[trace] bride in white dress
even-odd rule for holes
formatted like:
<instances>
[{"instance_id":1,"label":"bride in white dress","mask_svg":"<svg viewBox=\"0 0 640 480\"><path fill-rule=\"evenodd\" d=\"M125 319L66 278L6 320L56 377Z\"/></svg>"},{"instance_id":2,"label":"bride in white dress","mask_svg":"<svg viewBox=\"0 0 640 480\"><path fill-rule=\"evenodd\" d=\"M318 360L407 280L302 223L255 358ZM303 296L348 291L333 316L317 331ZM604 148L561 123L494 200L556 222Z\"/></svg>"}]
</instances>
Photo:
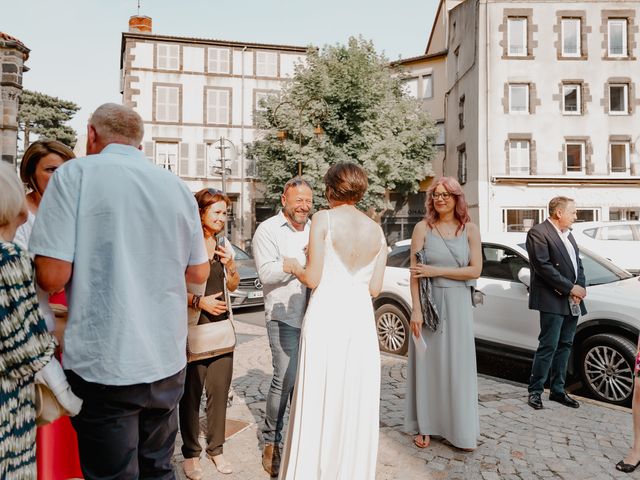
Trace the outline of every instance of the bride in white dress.
<instances>
[{"instance_id":1,"label":"bride in white dress","mask_svg":"<svg viewBox=\"0 0 640 480\"><path fill-rule=\"evenodd\" d=\"M309 258L305 269L295 259L285 259L284 268L313 290L301 332L299 363L280 475L282 480L361 480L374 479L378 446L379 424L380 360L371 296L377 296L381 289L387 253L386 243L380 226L353 206L362 198L368 184L365 171L353 163L340 163L331 167L325 176L326 194L331 209L318 212L313 216L310 233Z\"/></svg>"}]
</instances>

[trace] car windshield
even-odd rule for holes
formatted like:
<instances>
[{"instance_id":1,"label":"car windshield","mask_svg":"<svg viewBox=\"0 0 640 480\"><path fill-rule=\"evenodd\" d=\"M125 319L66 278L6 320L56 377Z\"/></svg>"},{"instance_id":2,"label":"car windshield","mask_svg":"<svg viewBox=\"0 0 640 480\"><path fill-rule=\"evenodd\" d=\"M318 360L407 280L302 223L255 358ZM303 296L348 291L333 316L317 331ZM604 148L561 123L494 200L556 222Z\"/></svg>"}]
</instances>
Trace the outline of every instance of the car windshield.
<instances>
[{"instance_id":1,"label":"car windshield","mask_svg":"<svg viewBox=\"0 0 640 480\"><path fill-rule=\"evenodd\" d=\"M406 245L402 246L397 246L393 247L392 251L388 254L387 265L389 267L405 268L409 266L410 245Z\"/></svg>"},{"instance_id":2,"label":"car windshield","mask_svg":"<svg viewBox=\"0 0 640 480\"><path fill-rule=\"evenodd\" d=\"M626 271L618 267L608 260L588 250L580 247L580 257L582 261L586 280L586 285L591 286L611 283L630 278L633 276ZM518 245L525 250L526 245L523 243Z\"/></svg>"},{"instance_id":3,"label":"car windshield","mask_svg":"<svg viewBox=\"0 0 640 480\"><path fill-rule=\"evenodd\" d=\"M580 248L580 257L582 261L587 282L587 286L599 285L616 282L620 280L631 278L631 274L620 268L608 260L586 249Z\"/></svg>"},{"instance_id":4,"label":"car windshield","mask_svg":"<svg viewBox=\"0 0 640 480\"><path fill-rule=\"evenodd\" d=\"M232 245L234 250L235 256L235 260L251 260L252 257L246 252L235 245Z\"/></svg>"}]
</instances>

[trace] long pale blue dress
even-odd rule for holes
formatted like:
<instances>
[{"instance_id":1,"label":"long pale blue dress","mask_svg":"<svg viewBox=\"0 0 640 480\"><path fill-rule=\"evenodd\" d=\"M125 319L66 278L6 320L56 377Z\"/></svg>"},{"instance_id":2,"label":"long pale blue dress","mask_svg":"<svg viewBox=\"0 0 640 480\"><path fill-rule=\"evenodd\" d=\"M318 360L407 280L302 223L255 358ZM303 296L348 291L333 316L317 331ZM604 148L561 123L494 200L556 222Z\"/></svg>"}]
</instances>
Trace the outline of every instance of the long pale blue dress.
<instances>
[{"instance_id":1,"label":"long pale blue dress","mask_svg":"<svg viewBox=\"0 0 640 480\"><path fill-rule=\"evenodd\" d=\"M456 447L467 449L476 448L479 431L477 376L470 287L474 281L459 281L436 276L432 281L434 299L441 321L438 331L434 332L424 326L422 330L427 346L426 353L418 361L413 341L410 341L405 409L405 432L443 437ZM456 267L469 264L470 254L466 230L458 237L451 239L443 239L429 230L426 235L424 248L428 264L433 266Z\"/></svg>"}]
</instances>

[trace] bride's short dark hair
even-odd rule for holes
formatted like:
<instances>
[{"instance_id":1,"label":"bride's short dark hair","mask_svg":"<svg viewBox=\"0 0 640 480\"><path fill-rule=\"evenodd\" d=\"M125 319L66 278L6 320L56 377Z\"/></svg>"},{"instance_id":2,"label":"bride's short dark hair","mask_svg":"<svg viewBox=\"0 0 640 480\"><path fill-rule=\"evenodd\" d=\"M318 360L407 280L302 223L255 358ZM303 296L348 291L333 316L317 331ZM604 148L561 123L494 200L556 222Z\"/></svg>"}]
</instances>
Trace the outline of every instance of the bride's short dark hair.
<instances>
[{"instance_id":1,"label":"bride's short dark hair","mask_svg":"<svg viewBox=\"0 0 640 480\"><path fill-rule=\"evenodd\" d=\"M329 200L357 203L362 198L368 187L368 180L367 175L363 168L353 163L344 162L333 165L327 172L324 177L326 189L326 195Z\"/></svg>"}]
</instances>

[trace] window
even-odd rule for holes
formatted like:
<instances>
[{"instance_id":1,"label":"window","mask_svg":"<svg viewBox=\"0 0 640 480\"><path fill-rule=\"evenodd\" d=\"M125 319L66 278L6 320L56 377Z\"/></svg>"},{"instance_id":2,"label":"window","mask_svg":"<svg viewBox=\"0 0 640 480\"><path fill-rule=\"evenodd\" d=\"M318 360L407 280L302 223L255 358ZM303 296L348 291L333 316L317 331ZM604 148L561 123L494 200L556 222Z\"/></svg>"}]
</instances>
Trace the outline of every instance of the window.
<instances>
[{"instance_id":1,"label":"window","mask_svg":"<svg viewBox=\"0 0 640 480\"><path fill-rule=\"evenodd\" d=\"M162 44L157 44L157 68L167 70L179 70L180 63L179 61L180 49L180 45Z\"/></svg>"},{"instance_id":2,"label":"window","mask_svg":"<svg viewBox=\"0 0 640 480\"><path fill-rule=\"evenodd\" d=\"M412 78L404 79L402 83L406 87L406 91L409 96L413 98L418 98L418 78L416 77Z\"/></svg>"},{"instance_id":3,"label":"window","mask_svg":"<svg viewBox=\"0 0 640 480\"><path fill-rule=\"evenodd\" d=\"M509 175L530 175L530 142L527 140L511 140L509 148Z\"/></svg>"},{"instance_id":4,"label":"window","mask_svg":"<svg viewBox=\"0 0 640 480\"><path fill-rule=\"evenodd\" d=\"M634 241L633 231L630 225L616 225L614 226L604 227L600 229L599 235L600 239L604 240L627 241Z\"/></svg>"},{"instance_id":5,"label":"window","mask_svg":"<svg viewBox=\"0 0 640 480\"><path fill-rule=\"evenodd\" d=\"M178 143L169 143L157 142L156 145L156 164L168 170L177 174L178 148Z\"/></svg>"},{"instance_id":6,"label":"window","mask_svg":"<svg viewBox=\"0 0 640 480\"><path fill-rule=\"evenodd\" d=\"M529 113L529 85L523 84L510 84L509 87L509 109L510 113Z\"/></svg>"},{"instance_id":7,"label":"window","mask_svg":"<svg viewBox=\"0 0 640 480\"><path fill-rule=\"evenodd\" d=\"M576 210L577 222L582 222L599 221L600 208L578 208Z\"/></svg>"},{"instance_id":8,"label":"window","mask_svg":"<svg viewBox=\"0 0 640 480\"><path fill-rule=\"evenodd\" d=\"M464 127L464 109L465 97L466 96L462 95L459 100L459 111L458 115L459 119L459 129L463 129Z\"/></svg>"},{"instance_id":9,"label":"window","mask_svg":"<svg viewBox=\"0 0 640 480\"><path fill-rule=\"evenodd\" d=\"M256 75L258 76L277 77L278 69L278 54L274 52L262 52L258 51L260 52L256 52Z\"/></svg>"},{"instance_id":10,"label":"window","mask_svg":"<svg viewBox=\"0 0 640 480\"><path fill-rule=\"evenodd\" d=\"M625 174L629 168L629 142L612 142L610 145L610 169L611 173Z\"/></svg>"},{"instance_id":11,"label":"window","mask_svg":"<svg viewBox=\"0 0 640 480\"><path fill-rule=\"evenodd\" d=\"M563 87L563 113L570 115L577 115L581 114L581 85L577 84L564 84Z\"/></svg>"},{"instance_id":12,"label":"window","mask_svg":"<svg viewBox=\"0 0 640 480\"><path fill-rule=\"evenodd\" d=\"M640 220L640 207L633 208L617 208L611 207L609 210L609 220Z\"/></svg>"},{"instance_id":13,"label":"window","mask_svg":"<svg viewBox=\"0 0 640 480\"><path fill-rule=\"evenodd\" d=\"M483 246L483 247L483 263L481 276L515 282L521 282L518 278L518 272L523 268L530 268L527 261L511 249L488 245Z\"/></svg>"},{"instance_id":14,"label":"window","mask_svg":"<svg viewBox=\"0 0 640 480\"><path fill-rule=\"evenodd\" d=\"M219 48L208 48L208 70L209 72L226 74L230 73L230 53L229 49Z\"/></svg>"},{"instance_id":15,"label":"window","mask_svg":"<svg viewBox=\"0 0 640 480\"><path fill-rule=\"evenodd\" d=\"M608 19L608 55L611 57L627 57L627 19Z\"/></svg>"},{"instance_id":16,"label":"window","mask_svg":"<svg viewBox=\"0 0 640 480\"><path fill-rule=\"evenodd\" d=\"M207 99L206 119L208 124L220 124L227 125L231 123L230 118L230 110L229 106L230 102L230 94L229 90L215 89L206 89Z\"/></svg>"},{"instance_id":17,"label":"window","mask_svg":"<svg viewBox=\"0 0 640 480\"><path fill-rule=\"evenodd\" d=\"M265 103L268 99L277 94L274 92L255 92L255 103L254 107L255 111L265 111L266 109L267 108L263 106L263 100Z\"/></svg>"},{"instance_id":18,"label":"window","mask_svg":"<svg viewBox=\"0 0 640 480\"><path fill-rule=\"evenodd\" d=\"M165 86L156 86L156 120L162 122L179 122L179 96L179 87Z\"/></svg>"},{"instance_id":19,"label":"window","mask_svg":"<svg viewBox=\"0 0 640 480\"><path fill-rule=\"evenodd\" d=\"M433 96L433 77L430 73L429 75L424 75L423 78L423 98L432 98Z\"/></svg>"},{"instance_id":20,"label":"window","mask_svg":"<svg viewBox=\"0 0 640 480\"><path fill-rule=\"evenodd\" d=\"M581 43L580 45L581 37L581 20L574 18L566 18L562 20L561 28L562 30L562 56L569 57L579 57L581 53Z\"/></svg>"},{"instance_id":21,"label":"window","mask_svg":"<svg viewBox=\"0 0 640 480\"><path fill-rule=\"evenodd\" d=\"M464 146L458 147L458 182L462 185L466 184L467 178L467 161L466 150Z\"/></svg>"},{"instance_id":22,"label":"window","mask_svg":"<svg viewBox=\"0 0 640 480\"><path fill-rule=\"evenodd\" d=\"M584 173L584 149L585 145L581 142L567 142L565 146L566 148L566 170L568 174L575 173Z\"/></svg>"},{"instance_id":23,"label":"window","mask_svg":"<svg viewBox=\"0 0 640 480\"><path fill-rule=\"evenodd\" d=\"M628 113L628 85L624 84L609 84L609 113L613 115L623 115Z\"/></svg>"},{"instance_id":24,"label":"window","mask_svg":"<svg viewBox=\"0 0 640 480\"><path fill-rule=\"evenodd\" d=\"M543 211L543 209L528 209L503 209L503 227L506 232L520 232L527 231L535 225L541 222Z\"/></svg>"},{"instance_id":25,"label":"window","mask_svg":"<svg viewBox=\"0 0 640 480\"><path fill-rule=\"evenodd\" d=\"M394 247L389 254L387 260L387 267L408 268L410 264L410 245L402 245L404 246Z\"/></svg>"},{"instance_id":26,"label":"window","mask_svg":"<svg viewBox=\"0 0 640 480\"><path fill-rule=\"evenodd\" d=\"M527 18L509 18L507 27L508 29L508 56L527 56Z\"/></svg>"}]
</instances>

